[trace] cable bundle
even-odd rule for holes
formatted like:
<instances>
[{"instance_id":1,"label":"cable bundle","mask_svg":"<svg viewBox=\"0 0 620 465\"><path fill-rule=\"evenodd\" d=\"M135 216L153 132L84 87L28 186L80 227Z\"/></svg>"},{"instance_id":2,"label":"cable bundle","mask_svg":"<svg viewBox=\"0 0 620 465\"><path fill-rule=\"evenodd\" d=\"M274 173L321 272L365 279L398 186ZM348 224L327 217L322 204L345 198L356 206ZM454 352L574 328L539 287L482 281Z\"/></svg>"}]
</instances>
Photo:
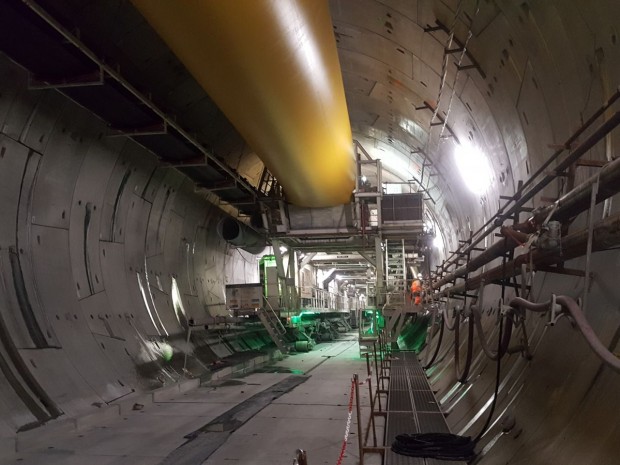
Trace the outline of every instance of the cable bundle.
<instances>
[{"instance_id":1,"label":"cable bundle","mask_svg":"<svg viewBox=\"0 0 620 465\"><path fill-rule=\"evenodd\" d=\"M431 458L448 461L471 461L476 455L474 451L475 443L470 437L460 436L448 433L421 433L419 434L401 434L397 436L391 447L392 451L398 454L415 457Z\"/></svg>"}]
</instances>

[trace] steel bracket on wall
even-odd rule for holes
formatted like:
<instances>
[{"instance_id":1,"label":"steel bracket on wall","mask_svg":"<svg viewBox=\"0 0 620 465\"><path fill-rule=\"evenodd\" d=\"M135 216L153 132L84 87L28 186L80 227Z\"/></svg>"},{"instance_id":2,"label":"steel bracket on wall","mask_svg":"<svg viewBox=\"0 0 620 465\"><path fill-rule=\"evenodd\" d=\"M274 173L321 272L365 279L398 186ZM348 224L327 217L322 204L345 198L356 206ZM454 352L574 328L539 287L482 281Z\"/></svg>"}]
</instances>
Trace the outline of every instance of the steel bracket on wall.
<instances>
[{"instance_id":1,"label":"steel bracket on wall","mask_svg":"<svg viewBox=\"0 0 620 465\"><path fill-rule=\"evenodd\" d=\"M476 69L482 78L486 80L486 75L478 62L468 49L465 49L465 44L454 36L452 39L457 46L457 48L451 49L444 49L444 54L448 55L451 54L459 53L465 50L465 56L470 60L470 64L458 66L455 62L459 70L463 70ZM424 33L431 33L441 31L447 34L451 33L450 29L440 21L436 20L436 26L428 26L423 29Z\"/></svg>"},{"instance_id":2,"label":"steel bracket on wall","mask_svg":"<svg viewBox=\"0 0 620 465\"><path fill-rule=\"evenodd\" d=\"M161 121L163 122L157 124L139 127L110 127L114 132L106 136L110 137L123 137L146 136L161 135L168 134L168 123L165 121Z\"/></svg>"},{"instance_id":3,"label":"steel bracket on wall","mask_svg":"<svg viewBox=\"0 0 620 465\"><path fill-rule=\"evenodd\" d=\"M28 74L28 89L35 90L56 89L78 87L99 86L104 84L105 77L103 68L99 65L98 69L90 73L73 76L69 76L61 78L55 77L47 77L34 74L30 72Z\"/></svg>"}]
</instances>

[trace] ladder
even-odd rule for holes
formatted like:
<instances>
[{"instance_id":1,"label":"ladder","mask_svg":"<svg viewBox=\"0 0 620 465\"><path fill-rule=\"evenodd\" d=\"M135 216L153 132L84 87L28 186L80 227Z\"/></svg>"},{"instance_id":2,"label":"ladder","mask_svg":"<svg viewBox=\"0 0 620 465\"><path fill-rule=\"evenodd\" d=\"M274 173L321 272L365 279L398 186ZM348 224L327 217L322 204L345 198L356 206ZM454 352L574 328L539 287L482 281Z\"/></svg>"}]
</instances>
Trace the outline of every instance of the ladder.
<instances>
[{"instance_id":1,"label":"ladder","mask_svg":"<svg viewBox=\"0 0 620 465\"><path fill-rule=\"evenodd\" d=\"M405 321L407 310L410 306L408 299L408 291L406 269L406 258L405 243L404 239L393 239L385 241L385 276L388 293L386 297L386 302L382 309L382 313L385 319L385 327L384 331L387 337L389 342L395 341L399 334Z\"/></svg>"},{"instance_id":2,"label":"ladder","mask_svg":"<svg viewBox=\"0 0 620 465\"><path fill-rule=\"evenodd\" d=\"M387 288L390 289L389 302L394 305L404 304L407 291L406 271L405 260L405 250L404 239L386 240L385 251L385 275Z\"/></svg>"},{"instance_id":3,"label":"ladder","mask_svg":"<svg viewBox=\"0 0 620 465\"><path fill-rule=\"evenodd\" d=\"M271 338L282 353L288 353L288 346L284 337L286 333L286 329L273 309L267 299L263 299L265 305L258 309L258 316L261 322L266 329Z\"/></svg>"}]
</instances>

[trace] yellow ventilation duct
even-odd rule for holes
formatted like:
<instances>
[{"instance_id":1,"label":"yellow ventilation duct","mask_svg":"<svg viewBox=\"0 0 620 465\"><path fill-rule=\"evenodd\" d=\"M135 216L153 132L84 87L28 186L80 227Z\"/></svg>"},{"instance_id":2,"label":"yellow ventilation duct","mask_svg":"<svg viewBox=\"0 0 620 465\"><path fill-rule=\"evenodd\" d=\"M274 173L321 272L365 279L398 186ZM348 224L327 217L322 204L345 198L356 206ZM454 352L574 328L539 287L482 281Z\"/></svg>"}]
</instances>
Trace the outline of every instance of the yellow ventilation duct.
<instances>
[{"instance_id":1,"label":"yellow ventilation duct","mask_svg":"<svg viewBox=\"0 0 620 465\"><path fill-rule=\"evenodd\" d=\"M314 207L329 206L348 202L354 185L354 168L352 139L339 63L327 0L132 0L134 4L261 158L283 187L289 200L296 205Z\"/></svg>"}]
</instances>

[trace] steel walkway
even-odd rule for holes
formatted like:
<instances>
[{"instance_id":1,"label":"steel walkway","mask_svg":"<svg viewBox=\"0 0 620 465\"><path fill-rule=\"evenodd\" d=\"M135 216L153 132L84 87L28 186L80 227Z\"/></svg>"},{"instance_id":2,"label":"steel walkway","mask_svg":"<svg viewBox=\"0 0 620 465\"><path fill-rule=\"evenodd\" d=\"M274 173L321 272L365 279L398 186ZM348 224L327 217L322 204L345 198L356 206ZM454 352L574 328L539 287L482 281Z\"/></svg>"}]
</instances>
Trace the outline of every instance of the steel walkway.
<instances>
[{"instance_id":1,"label":"steel walkway","mask_svg":"<svg viewBox=\"0 0 620 465\"><path fill-rule=\"evenodd\" d=\"M389 448L398 434L409 433L449 433L450 431L415 353L411 352L394 352L392 357L389 381L385 443ZM410 457L397 454L388 449L385 456L385 465L444 465L465 464L466 462L443 461L439 460Z\"/></svg>"}]
</instances>

